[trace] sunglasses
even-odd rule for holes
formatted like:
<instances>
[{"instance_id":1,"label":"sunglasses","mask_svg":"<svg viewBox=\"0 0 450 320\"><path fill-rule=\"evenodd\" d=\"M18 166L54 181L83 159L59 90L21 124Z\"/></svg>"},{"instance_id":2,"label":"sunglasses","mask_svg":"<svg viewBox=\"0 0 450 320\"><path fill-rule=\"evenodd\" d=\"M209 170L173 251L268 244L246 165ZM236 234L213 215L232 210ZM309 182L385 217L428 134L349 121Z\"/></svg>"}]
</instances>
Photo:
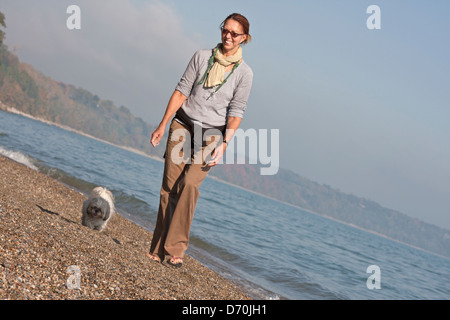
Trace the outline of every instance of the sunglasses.
<instances>
[{"instance_id":1,"label":"sunglasses","mask_svg":"<svg viewBox=\"0 0 450 320\"><path fill-rule=\"evenodd\" d=\"M222 35L226 36L229 32L232 37L232 38L236 38L236 37L244 35L245 34L239 34L233 31L231 31L223 27L221 29Z\"/></svg>"}]
</instances>

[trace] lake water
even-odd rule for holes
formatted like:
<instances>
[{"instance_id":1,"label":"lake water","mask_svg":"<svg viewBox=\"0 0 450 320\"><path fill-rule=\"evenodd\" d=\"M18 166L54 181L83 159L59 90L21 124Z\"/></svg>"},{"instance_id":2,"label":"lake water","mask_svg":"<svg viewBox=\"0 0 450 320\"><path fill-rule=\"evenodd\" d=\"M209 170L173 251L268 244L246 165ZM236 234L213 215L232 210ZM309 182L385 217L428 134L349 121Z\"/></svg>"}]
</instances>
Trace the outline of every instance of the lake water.
<instances>
[{"instance_id":1,"label":"lake water","mask_svg":"<svg viewBox=\"0 0 450 320\"><path fill-rule=\"evenodd\" d=\"M450 299L450 260L364 231L233 186L208 177L202 184L191 233L191 242L187 253L240 286L254 298L265 299ZM87 195L94 186L100 185L108 187L114 194L120 214L153 232L156 219L163 168L163 162L109 144L25 117L0 111L0 154L8 157L56 179ZM368 266L377 266L374 272Z\"/></svg>"}]
</instances>

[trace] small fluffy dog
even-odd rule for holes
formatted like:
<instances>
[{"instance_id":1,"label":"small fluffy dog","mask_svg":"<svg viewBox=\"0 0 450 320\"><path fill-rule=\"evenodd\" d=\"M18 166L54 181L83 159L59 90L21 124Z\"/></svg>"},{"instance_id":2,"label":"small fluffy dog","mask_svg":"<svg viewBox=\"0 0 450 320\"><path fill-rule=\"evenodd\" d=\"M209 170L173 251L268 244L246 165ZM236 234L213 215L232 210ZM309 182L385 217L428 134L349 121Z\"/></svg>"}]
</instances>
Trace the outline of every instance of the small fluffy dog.
<instances>
[{"instance_id":1,"label":"small fluffy dog","mask_svg":"<svg viewBox=\"0 0 450 320\"><path fill-rule=\"evenodd\" d=\"M103 187L96 187L91 192L88 199L83 203L82 214L82 225L86 226L92 229L102 231L106 226L109 220L113 215L115 211L114 198L111 192L107 189Z\"/></svg>"}]
</instances>

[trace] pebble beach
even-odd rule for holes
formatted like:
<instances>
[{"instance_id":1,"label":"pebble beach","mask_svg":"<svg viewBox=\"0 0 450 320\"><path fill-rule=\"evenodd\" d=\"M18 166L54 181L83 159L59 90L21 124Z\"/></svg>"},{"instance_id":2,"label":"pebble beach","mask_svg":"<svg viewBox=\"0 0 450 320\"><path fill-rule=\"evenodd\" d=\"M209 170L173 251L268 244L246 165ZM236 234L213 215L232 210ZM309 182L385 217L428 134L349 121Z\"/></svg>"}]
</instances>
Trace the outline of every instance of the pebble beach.
<instances>
[{"instance_id":1,"label":"pebble beach","mask_svg":"<svg viewBox=\"0 0 450 320\"><path fill-rule=\"evenodd\" d=\"M87 228L81 224L81 208L86 196L45 175L0 155L0 299L21 300L177 300L250 300L251 298L234 283L208 268L189 256L185 257L183 267L176 270L165 263L154 262L146 256L152 236L151 232L118 214L114 215L104 231L100 232Z\"/></svg>"}]
</instances>

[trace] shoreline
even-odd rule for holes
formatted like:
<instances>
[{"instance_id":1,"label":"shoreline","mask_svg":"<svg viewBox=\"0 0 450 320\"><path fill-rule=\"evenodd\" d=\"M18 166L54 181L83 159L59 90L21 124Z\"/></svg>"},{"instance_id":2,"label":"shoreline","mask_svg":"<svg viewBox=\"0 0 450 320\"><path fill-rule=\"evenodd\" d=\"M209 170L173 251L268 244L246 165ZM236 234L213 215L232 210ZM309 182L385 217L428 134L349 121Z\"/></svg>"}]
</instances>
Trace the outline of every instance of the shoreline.
<instances>
[{"instance_id":1,"label":"shoreline","mask_svg":"<svg viewBox=\"0 0 450 320\"><path fill-rule=\"evenodd\" d=\"M151 241L152 233L136 223L118 214L114 215L104 232L98 232L81 225L81 207L87 197L62 183L13 160L0 155L0 244L0 299L22 300L27 299L58 300L62 299L93 300L119 299L126 300L252 300L250 296L239 288L236 284L203 265L190 256L185 256L183 268L174 270L165 263L159 264L152 261L146 256ZM80 281L75 288L71 284L74 279Z\"/></svg>"}]
</instances>

